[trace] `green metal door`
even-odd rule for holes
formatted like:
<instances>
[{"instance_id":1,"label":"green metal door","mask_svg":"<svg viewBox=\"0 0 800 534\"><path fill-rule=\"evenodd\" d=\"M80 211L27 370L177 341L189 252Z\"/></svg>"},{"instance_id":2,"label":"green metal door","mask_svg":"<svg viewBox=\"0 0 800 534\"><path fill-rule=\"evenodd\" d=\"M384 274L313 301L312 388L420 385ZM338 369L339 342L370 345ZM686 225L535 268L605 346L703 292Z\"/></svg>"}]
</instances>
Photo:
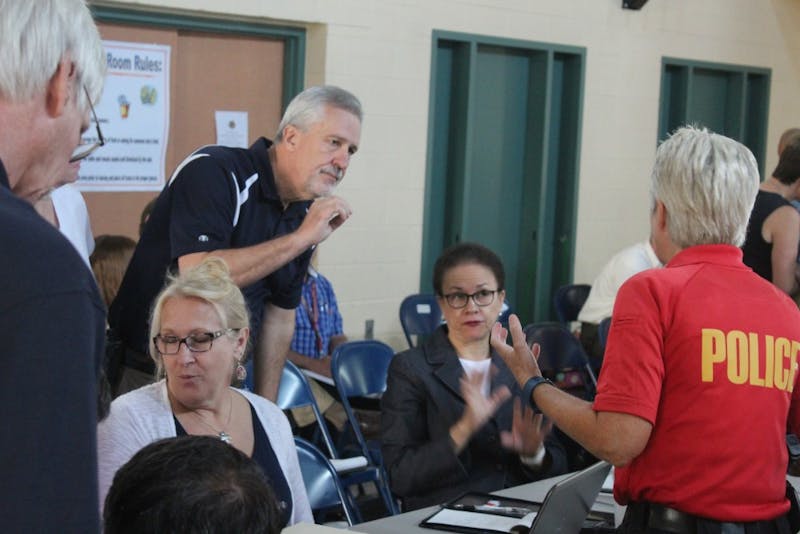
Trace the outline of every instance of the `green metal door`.
<instances>
[{"instance_id":1,"label":"green metal door","mask_svg":"<svg viewBox=\"0 0 800 534\"><path fill-rule=\"evenodd\" d=\"M421 291L431 291L430 280L433 263L443 248L460 241L478 241L499 253L506 269L507 299L524 322L552 318L551 297L556 287L572 279L580 106L583 75L583 53L580 49L557 50L541 45L436 33L434 40L428 173L427 177Z\"/></svg>"}]
</instances>

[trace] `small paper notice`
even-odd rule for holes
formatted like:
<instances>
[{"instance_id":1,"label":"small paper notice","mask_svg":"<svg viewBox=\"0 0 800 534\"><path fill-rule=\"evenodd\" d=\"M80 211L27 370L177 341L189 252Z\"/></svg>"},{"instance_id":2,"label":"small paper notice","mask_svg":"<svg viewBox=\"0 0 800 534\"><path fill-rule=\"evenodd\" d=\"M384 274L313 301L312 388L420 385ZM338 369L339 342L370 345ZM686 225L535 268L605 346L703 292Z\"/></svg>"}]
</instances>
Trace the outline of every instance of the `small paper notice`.
<instances>
[{"instance_id":1,"label":"small paper notice","mask_svg":"<svg viewBox=\"0 0 800 534\"><path fill-rule=\"evenodd\" d=\"M226 146L244 148L248 148L248 113L243 111L218 111L215 112L216 132L216 144Z\"/></svg>"}]
</instances>

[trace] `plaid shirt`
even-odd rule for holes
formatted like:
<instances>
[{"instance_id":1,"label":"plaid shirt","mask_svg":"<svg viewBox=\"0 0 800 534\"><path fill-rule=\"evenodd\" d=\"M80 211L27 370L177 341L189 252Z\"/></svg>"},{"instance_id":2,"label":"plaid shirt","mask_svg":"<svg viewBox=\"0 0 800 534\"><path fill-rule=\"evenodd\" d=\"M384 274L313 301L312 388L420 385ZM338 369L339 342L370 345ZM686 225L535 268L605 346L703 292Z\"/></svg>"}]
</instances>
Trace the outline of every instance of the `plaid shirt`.
<instances>
[{"instance_id":1,"label":"plaid shirt","mask_svg":"<svg viewBox=\"0 0 800 534\"><path fill-rule=\"evenodd\" d=\"M343 325L333 288L329 280L309 267L308 274L303 285L301 303L296 309L296 319L294 336L291 345L291 350L310 357L319 358L330 354L329 347L331 336L343 334ZM320 339L320 351L317 347L317 335L315 331L313 317L313 291L316 285L317 319L317 329Z\"/></svg>"}]
</instances>

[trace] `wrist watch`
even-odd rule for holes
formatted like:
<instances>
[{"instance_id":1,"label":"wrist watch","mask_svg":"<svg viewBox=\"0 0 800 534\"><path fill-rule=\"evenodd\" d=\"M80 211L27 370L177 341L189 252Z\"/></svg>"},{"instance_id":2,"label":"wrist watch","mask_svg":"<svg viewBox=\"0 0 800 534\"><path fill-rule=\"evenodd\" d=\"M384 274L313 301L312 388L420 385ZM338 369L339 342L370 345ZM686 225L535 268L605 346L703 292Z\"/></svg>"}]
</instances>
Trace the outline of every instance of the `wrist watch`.
<instances>
[{"instance_id":1,"label":"wrist watch","mask_svg":"<svg viewBox=\"0 0 800 534\"><path fill-rule=\"evenodd\" d=\"M536 405L533 398L534 389L543 384L548 384L553 385L550 380L542 376L534 376L527 380L523 389L523 398L527 400L536 414L541 412Z\"/></svg>"}]
</instances>

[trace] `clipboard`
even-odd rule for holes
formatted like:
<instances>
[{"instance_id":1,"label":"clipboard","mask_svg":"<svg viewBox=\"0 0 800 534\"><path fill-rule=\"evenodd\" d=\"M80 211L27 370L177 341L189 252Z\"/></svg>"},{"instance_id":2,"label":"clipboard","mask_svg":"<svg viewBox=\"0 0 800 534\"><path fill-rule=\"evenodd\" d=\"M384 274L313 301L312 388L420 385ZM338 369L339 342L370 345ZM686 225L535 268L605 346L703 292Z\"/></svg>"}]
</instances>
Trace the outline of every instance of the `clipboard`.
<instances>
[{"instance_id":1,"label":"clipboard","mask_svg":"<svg viewBox=\"0 0 800 534\"><path fill-rule=\"evenodd\" d=\"M529 532L542 503L520 499L501 497L487 493L475 492L467 492L446 503L438 510L423 520L418 526L425 528L470 534L506 534L520 532L524 533Z\"/></svg>"}]
</instances>

